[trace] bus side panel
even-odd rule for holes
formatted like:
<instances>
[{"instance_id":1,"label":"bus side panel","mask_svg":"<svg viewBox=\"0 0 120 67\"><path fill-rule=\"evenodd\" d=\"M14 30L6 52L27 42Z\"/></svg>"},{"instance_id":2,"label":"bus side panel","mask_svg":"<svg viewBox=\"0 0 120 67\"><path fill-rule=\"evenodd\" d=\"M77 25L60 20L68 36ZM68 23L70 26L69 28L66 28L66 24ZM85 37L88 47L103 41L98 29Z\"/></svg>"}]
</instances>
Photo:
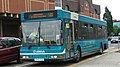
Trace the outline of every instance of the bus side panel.
<instances>
[{"instance_id":1,"label":"bus side panel","mask_svg":"<svg viewBox=\"0 0 120 67\"><path fill-rule=\"evenodd\" d=\"M102 43L103 48L105 43L107 48L108 48L108 45L106 40L87 40L85 41L77 41L75 44L74 49L78 48L76 47L79 46L80 46L81 50L82 57L83 56L85 56L93 54L99 52L100 46ZM76 50L74 50L74 51L75 51Z\"/></svg>"}]
</instances>

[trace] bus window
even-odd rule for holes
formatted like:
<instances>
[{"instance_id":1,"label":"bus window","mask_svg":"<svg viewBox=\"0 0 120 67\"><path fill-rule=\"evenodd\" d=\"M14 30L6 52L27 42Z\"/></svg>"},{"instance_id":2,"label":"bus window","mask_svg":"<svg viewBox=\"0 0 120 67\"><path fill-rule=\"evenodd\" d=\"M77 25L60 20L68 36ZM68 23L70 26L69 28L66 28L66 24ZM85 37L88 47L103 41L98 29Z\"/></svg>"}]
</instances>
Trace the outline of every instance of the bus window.
<instances>
[{"instance_id":1,"label":"bus window","mask_svg":"<svg viewBox=\"0 0 120 67\"><path fill-rule=\"evenodd\" d=\"M90 28L93 28L93 24L90 24Z\"/></svg>"},{"instance_id":2,"label":"bus window","mask_svg":"<svg viewBox=\"0 0 120 67\"><path fill-rule=\"evenodd\" d=\"M82 27L87 28L88 26L89 25L85 23L85 25L84 23Z\"/></svg>"},{"instance_id":3,"label":"bus window","mask_svg":"<svg viewBox=\"0 0 120 67\"><path fill-rule=\"evenodd\" d=\"M31 23L33 22L26 23L22 23L23 33L23 43L35 45L60 45L61 31L61 20L55 20L53 21L47 21L37 22Z\"/></svg>"}]
</instances>

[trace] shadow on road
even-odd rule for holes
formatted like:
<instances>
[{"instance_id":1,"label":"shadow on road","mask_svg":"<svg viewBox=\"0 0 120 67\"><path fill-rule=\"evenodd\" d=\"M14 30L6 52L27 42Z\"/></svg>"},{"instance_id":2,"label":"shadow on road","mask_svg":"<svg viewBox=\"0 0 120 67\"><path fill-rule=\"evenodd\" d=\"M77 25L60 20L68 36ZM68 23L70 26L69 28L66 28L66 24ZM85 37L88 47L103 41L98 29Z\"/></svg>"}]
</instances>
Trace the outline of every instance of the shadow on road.
<instances>
[{"instance_id":1,"label":"shadow on road","mask_svg":"<svg viewBox=\"0 0 120 67\"><path fill-rule=\"evenodd\" d=\"M0 64L0 67L14 67L12 65L20 64L22 63L18 63L13 61L13 62L8 63Z\"/></svg>"},{"instance_id":2,"label":"shadow on road","mask_svg":"<svg viewBox=\"0 0 120 67\"><path fill-rule=\"evenodd\" d=\"M71 61L68 62L51 62L43 63L39 62L35 64L28 66L23 66L26 67L64 67L69 66L77 63L74 63ZM97 54L99 53L88 56L82 58L80 62L89 58L91 58L99 55Z\"/></svg>"}]
</instances>

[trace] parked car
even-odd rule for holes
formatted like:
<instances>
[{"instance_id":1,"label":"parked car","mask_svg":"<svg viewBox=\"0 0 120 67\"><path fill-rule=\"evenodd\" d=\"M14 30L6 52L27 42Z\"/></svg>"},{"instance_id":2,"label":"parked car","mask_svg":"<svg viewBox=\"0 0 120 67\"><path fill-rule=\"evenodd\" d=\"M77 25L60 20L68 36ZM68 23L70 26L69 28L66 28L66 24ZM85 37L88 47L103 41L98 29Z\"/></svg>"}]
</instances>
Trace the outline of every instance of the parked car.
<instances>
[{"instance_id":1,"label":"parked car","mask_svg":"<svg viewBox=\"0 0 120 67\"><path fill-rule=\"evenodd\" d=\"M12 61L17 60L17 62L20 62L19 57L20 57L20 53L18 52L20 52L20 48L21 40L19 38L11 37L0 37L0 64L6 63Z\"/></svg>"},{"instance_id":2,"label":"parked car","mask_svg":"<svg viewBox=\"0 0 120 67\"><path fill-rule=\"evenodd\" d=\"M120 42L120 36L113 36L111 39L111 43L116 43Z\"/></svg>"}]
</instances>

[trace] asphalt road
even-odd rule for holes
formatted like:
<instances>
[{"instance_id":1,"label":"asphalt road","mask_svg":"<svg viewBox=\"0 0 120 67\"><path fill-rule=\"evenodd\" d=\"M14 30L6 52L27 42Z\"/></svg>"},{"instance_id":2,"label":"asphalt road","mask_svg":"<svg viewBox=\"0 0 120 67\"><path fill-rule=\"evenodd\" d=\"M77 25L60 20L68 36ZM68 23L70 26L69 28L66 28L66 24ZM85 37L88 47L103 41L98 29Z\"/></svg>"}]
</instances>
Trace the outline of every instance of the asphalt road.
<instances>
[{"instance_id":1,"label":"asphalt road","mask_svg":"<svg viewBox=\"0 0 120 67\"><path fill-rule=\"evenodd\" d=\"M47 63L35 62L26 62L18 64L15 62L17 61L15 61L1 65L0 66L1 67L120 67L120 52L116 52L119 48L120 50L119 46L120 46L119 44L113 44L109 43L110 45L109 46L110 48L104 52L105 53L101 55L97 55L97 54L86 57L83 57L85 58L78 63L66 62L51 63Z\"/></svg>"},{"instance_id":2,"label":"asphalt road","mask_svg":"<svg viewBox=\"0 0 120 67\"><path fill-rule=\"evenodd\" d=\"M120 67L120 44L116 43L112 44L114 43L111 44L110 42L109 45L110 43L109 48L108 50L104 52L104 54L100 56L100 55L90 58L86 59L86 60L90 59L91 60L84 62L86 63L79 64L81 63L77 64L71 66L74 67Z\"/></svg>"}]
</instances>

